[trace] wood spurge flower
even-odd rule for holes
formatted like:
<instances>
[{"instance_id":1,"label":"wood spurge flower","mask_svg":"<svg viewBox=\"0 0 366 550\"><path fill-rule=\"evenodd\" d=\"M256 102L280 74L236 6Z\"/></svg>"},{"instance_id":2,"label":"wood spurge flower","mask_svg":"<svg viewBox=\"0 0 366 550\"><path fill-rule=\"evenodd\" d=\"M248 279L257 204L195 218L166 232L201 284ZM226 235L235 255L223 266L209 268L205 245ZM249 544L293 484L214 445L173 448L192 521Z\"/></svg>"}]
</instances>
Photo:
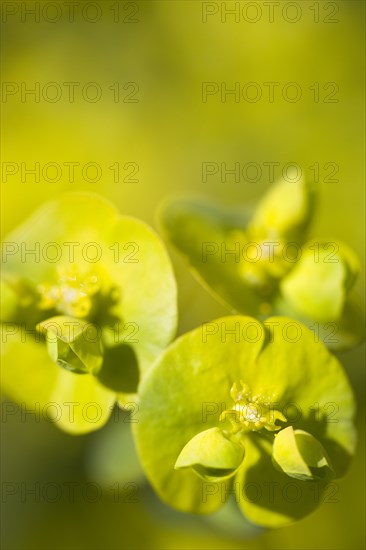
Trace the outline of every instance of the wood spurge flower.
<instances>
[{"instance_id":1,"label":"wood spurge flower","mask_svg":"<svg viewBox=\"0 0 366 550\"><path fill-rule=\"evenodd\" d=\"M139 421L134 428L139 453L145 470L154 488L163 500L178 509L186 512L209 513L222 506L233 491L237 502L244 515L254 523L268 527L282 526L308 514L319 505L321 499L314 499L314 487L321 496L330 480L344 475L355 447L354 411L355 405L352 390L340 363L315 336L313 332L299 322L283 317L272 317L263 324L249 317L233 316L215 320L216 331L211 330L208 338L204 326L184 335L166 349L143 380L140 389ZM295 487L299 497L295 502L286 496L288 486ZM289 325L296 327L296 343L288 331ZM255 486L257 497L251 498L246 488ZM330 403L337 412L336 417L328 417ZM239 342L235 334L243 335ZM248 325L254 330L248 333Z\"/></svg>"},{"instance_id":2,"label":"wood spurge flower","mask_svg":"<svg viewBox=\"0 0 366 550\"><path fill-rule=\"evenodd\" d=\"M166 237L187 259L193 271L206 288L235 312L252 315L260 319L273 315L285 315L299 320L314 330L327 346L333 349L348 349L364 341L365 325L364 315L351 291L360 270L360 265L356 254L344 243L334 240L316 239L306 242L307 230L312 217L315 194L303 177L293 180L281 179L264 195L256 206L225 207L204 200L192 199L174 199L166 202L161 211L161 225ZM328 323L335 323L336 336L331 337L332 328Z\"/></svg>"},{"instance_id":3,"label":"wood spurge flower","mask_svg":"<svg viewBox=\"0 0 366 550\"><path fill-rule=\"evenodd\" d=\"M2 299L2 383L5 394L32 410L41 409L54 402L55 420L60 428L75 434L97 429L107 421L115 401L124 406L136 392L139 379L174 336L176 321L176 285L169 259L159 238L148 226L136 219L121 216L112 204L96 195L88 193L68 193L44 205L6 238L3 244ZM93 407L93 414L88 414L88 406Z\"/></svg>"},{"instance_id":4,"label":"wood spurge flower","mask_svg":"<svg viewBox=\"0 0 366 550\"><path fill-rule=\"evenodd\" d=\"M239 432L254 431L258 431L264 428L269 431L275 431L279 430L281 426L276 424L277 420L287 422L286 417L279 411L274 409L272 404L275 397L275 393L263 392L253 395L249 387L245 383L241 381L241 388L239 391L236 383L234 383L230 391L230 395L234 401L233 407L224 411L220 417L220 421L228 418L232 425L231 431L235 433Z\"/></svg>"}]
</instances>

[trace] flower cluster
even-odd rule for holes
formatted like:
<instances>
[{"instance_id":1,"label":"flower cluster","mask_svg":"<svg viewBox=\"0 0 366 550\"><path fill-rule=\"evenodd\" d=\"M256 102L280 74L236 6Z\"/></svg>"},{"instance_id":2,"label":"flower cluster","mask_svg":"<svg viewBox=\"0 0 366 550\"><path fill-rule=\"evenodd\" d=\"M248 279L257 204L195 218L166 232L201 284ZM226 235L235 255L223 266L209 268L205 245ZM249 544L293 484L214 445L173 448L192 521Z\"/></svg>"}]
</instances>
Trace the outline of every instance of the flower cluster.
<instances>
[{"instance_id":1,"label":"flower cluster","mask_svg":"<svg viewBox=\"0 0 366 550\"><path fill-rule=\"evenodd\" d=\"M344 475L355 449L354 402L352 390L340 363L306 325L338 321L338 347L351 347L361 340L362 322L348 296L359 271L358 259L348 247L338 242L330 252L326 242L314 241L304 245L303 236L311 214L311 194L302 180L294 184L283 180L268 193L255 210L234 212L196 201L170 203L163 211L163 223L169 238L189 259L194 269L223 300L240 312L251 311L258 319L233 315L190 332L171 343L176 328L176 286L169 258L159 238L143 222L120 215L110 203L90 193L69 193L46 204L7 237L3 247L2 298L2 377L4 394L32 409L44 410L56 404L57 426L73 434L97 429L106 423L116 402L123 408L138 391L138 421L132 425L143 468L160 498L181 511L207 514L221 507L233 491L243 515L255 524L267 527L283 526L310 513L319 503L312 488L321 496L330 480ZM286 497L289 478L301 497L295 505ZM260 489L261 499L247 499L246 488L253 485ZM337 418L328 423L327 406L336 403ZM299 254L290 260L285 254L295 242ZM87 415L90 404L98 410L97 418ZM293 405L303 412L299 417L290 415ZM295 328L296 338L288 337L288 326ZM249 338L248 325L256 336Z\"/></svg>"}]
</instances>

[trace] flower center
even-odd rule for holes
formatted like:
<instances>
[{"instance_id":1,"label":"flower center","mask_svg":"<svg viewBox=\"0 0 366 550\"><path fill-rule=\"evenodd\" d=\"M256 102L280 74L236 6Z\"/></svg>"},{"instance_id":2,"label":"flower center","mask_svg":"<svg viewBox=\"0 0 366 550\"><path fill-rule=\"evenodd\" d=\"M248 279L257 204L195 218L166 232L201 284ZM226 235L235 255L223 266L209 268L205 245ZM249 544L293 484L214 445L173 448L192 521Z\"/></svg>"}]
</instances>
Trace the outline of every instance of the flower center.
<instances>
[{"instance_id":1,"label":"flower center","mask_svg":"<svg viewBox=\"0 0 366 550\"><path fill-rule=\"evenodd\" d=\"M270 393L266 391L253 395L248 385L240 381L241 388L240 390L235 382L230 390L230 394L234 402L233 407L224 411L220 416L220 420L224 421L228 419L232 426L231 433L254 431L261 431L263 428L269 431L276 431L282 428L276 424L277 419L283 422L287 422L286 417L279 411L274 408L275 393Z\"/></svg>"},{"instance_id":2,"label":"flower center","mask_svg":"<svg viewBox=\"0 0 366 550\"><path fill-rule=\"evenodd\" d=\"M37 289L39 296L38 308L42 310L48 310L53 309L62 314L79 318L83 318L89 315L93 307L96 296L101 289L101 276L95 272L89 272L85 275L81 274L77 266L73 264L71 267L62 267L58 268L59 277L56 284L50 284L46 283L38 285Z\"/></svg>"},{"instance_id":3,"label":"flower center","mask_svg":"<svg viewBox=\"0 0 366 550\"><path fill-rule=\"evenodd\" d=\"M244 256L245 261L242 264L240 269L241 275L248 284L255 287L264 294L273 291L273 281L282 278L288 269L289 264L283 255L284 249L284 243L274 236L261 240L254 236L252 237L248 236L252 241L248 247Z\"/></svg>"}]
</instances>

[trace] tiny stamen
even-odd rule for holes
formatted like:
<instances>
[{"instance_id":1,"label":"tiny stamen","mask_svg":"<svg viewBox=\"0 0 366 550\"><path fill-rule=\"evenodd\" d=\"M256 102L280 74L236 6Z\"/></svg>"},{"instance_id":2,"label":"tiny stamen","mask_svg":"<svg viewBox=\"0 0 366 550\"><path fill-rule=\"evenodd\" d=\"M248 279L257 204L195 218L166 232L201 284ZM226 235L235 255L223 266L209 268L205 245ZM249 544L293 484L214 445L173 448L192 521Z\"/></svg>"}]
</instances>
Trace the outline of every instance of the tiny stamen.
<instances>
[{"instance_id":1,"label":"tiny stamen","mask_svg":"<svg viewBox=\"0 0 366 550\"><path fill-rule=\"evenodd\" d=\"M241 381L242 390L238 390L237 384L235 382L230 391L234 404L232 408L224 411L220 416L220 420L225 421L228 417L233 429L233 433L244 431L258 431L264 428L269 431L276 431L282 427L275 424L278 419L283 422L287 422L286 417L279 411L273 408L271 402L271 397L275 399L275 394L270 395L266 392L260 393L253 395L248 385Z\"/></svg>"}]
</instances>

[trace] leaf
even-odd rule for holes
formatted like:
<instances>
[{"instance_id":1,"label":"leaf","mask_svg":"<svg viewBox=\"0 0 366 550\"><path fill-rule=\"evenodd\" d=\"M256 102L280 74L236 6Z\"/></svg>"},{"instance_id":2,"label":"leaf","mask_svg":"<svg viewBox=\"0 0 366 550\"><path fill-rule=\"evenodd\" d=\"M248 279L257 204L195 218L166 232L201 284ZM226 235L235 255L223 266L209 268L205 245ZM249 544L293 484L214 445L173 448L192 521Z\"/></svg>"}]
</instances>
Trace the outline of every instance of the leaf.
<instances>
[{"instance_id":1,"label":"leaf","mask_svg":"<svg viewBox=\"0 0 366 550\"><path fill-rule=\"evenodd\" d=\"M1 300L0 304L1 308L1 320L9 322L13 322L17 319L18 305L17 298L15 292L2 280L0 281L1 287Z\"/></svg>"},{"instance_id":2,"label":"leaf","mask_svg":"<svg viewBox=\"0 0 366 550\"><path fill-rule=\"evenodd\" d=\"M322 495L327 486L325 481L316 481L310 482L292 478L274 467L272 461L272 444L268 441L261 439L255 435L247 439L245 444L247 450L243 466L239 471L235 479L236 495L237 502L245 517L255 524L269 528L277 528L286 526L306 516L315 510L322 501Z\"/></svg>"},{"instance_id":3,"label":"leaf","mask_svg":"<svg viewBox=\"0 0 366 550\"><path fill-rule=\"evenodd\" d=\"M177 290L173 271L169 257L162 242L155 232L142 222L133 218L121 217L106 236L110 248L115 243L119 244L119 254L108 256L107 268L110 277L120 289L119 299L115 306L111 308L111 314L122 322L114 329L115 345L123 343L131 347L136 355L142 375L175 335L177 320Z\"/></svg>"},{"instance_id":4,"label":"leaf","mask_svg":"<svg viewBox=\"0 0 366 550\"><path fill-rule=\"evenodd\" d=\"M163 232L169 241L183 254L201 283L218 299L236 310L257 315L264 298L250 285L246 281L242 274L243 264L243 248L249 241L244 231L249 219L249 212L244 209L237 210L220 207L212 203L199 200L186 200L175 200L165 203L160 212L160 221ZM253 263L247 262L250 268Z\"/></svg>"},{"instance_id":5,"label":"leaf","mask_svg":"<svg viewBox=\"0 0 366 550\"><path fill-rule=\"evenodd\" d=\"M184 446L200 432L217 426L221 412L231 404L230 390L234 381L240 379L243 365L254 365L264 341L264 333L259 322L250 318L233 316L217 320L184 335L167 348L146 375L140 386L139 392L140 400L137 422L133 426L137 447L144 470L155 490L162 500L181 511L200 513L209 513L218 508L227 498L228 482L210 483L204 482L190 469L174 470L175 464ZM240 337L240 333L246 330L256 342L248 343ZM235 334L227 334L224 342L222 337L226 330L234 330Z\"/></svg>"},{"instance_id":6,"label":"leaf","mask_svg":"<svg viewBox=\"0 0 366 550\"><path fill-rule=\"evenodd\" d=\"M99 429L105 424L110 416L116 397L111 391L103 388L95 377L89 374L79 375L68 371L56 365L49 357L46 346L36 340L41 336L24 332L23 328L18 327L16 334L4 333L4 326L2 332L2 392L25 408L25 419L27 414L35 415L38 419L54 423L65 432L78 435Z\"/></svg>"},{"instance_id":7,"label":"leaf","mask_svg":"<svg viewBox=\"0 0 366 550\"><path fill-rule=\"evenodd\" d=\"M54 420L57 426L66 431L76 435L97 430L104 426L111 415L116 398L115 394L102 386L98 380L93 376L88 374L84 375L75 374L63 369L56 367L60 371L58 376L57 383L53 389L50 397L52 402L57 403L57 415Z\"/></svg>"},{"instance_id":8,"label":"leaf","mask_svg":"<svg viewBox=\"0 0 366 550\"><path fill-rule=\"evenodd\" d=\"M137 388L139 380L139 371L137 358L133 348L123 343L113 347L105 347L104 351L102 368L98 374L98 379L104 386L120 393L129 394L133 394L137 393Z\"/></svg>"},{"instance_id":9,"label":"leaf","mask_svg":"<svg viewBox=\"0 0 366 550\"><path fill-rule=\"evenodd\" d=\"M263 323L269 328L273 342L266 345L257 362L257 380L266 388L277 380L283 380L276 399L283 404L282 411L294 428L305 430L318 439L328 453L337 477L344 475L355 449L356 433L353 423L355 412L355 400L352 388L344 370L336 357L331 354L321 341L317 340L313 332L299 322L285 317L272 317Z\"/></svg>"},{"instance_id":10,"label":"leaf","mask_svg":"<svg viewBox=\"0 0 366 550\"><path fill-rule=\"evenodd\" d=\"M175 464L175 469L191 468L203 479L207 481L219 481L224 478L227 479L233 476L242 463L244 455L244 448L240 445L227 438L219 428L211 428L194 436L185 446L182 450Z\"/></svg>"},{"instance_id":11,"label":"leaf","mask_svg":"<svg viewBox=\"0 0 366 550\"><path fill-rule=\"evenodd\" d=\"M61 195L57 198L47 202L39 208L20 225L7 235L4 241L9 244L2 276L5 280L9 278L14 281L25 276L29 284L35 286L46 281L52 283L58 279L57 266L61 264L66 265L70 263L74 263L89 269L99 262L91 261L95 259L94 252L101 252L98 247L102 246L103 237L118 218L118 211L110 202L95 194L84 192L74 192ZM96 242L96 247L91 245Z\"/></svg>"}]
</instances>

